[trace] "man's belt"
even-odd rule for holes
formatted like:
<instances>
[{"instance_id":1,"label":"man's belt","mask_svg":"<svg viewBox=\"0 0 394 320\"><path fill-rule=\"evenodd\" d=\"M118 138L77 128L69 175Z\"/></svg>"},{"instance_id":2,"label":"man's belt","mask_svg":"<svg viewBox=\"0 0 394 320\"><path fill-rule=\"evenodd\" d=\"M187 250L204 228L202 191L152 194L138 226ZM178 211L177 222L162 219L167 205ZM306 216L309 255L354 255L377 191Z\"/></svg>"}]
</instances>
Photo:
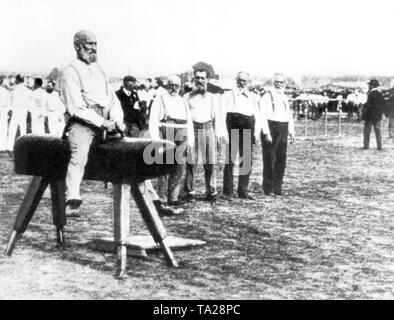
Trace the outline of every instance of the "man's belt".
<instances>
[{"instance_id":1,"label":"man's belt","mask_svg":"<svg viewBox=\"0 0 394 320\"><path fill-rule=\"evenodd\" d=\"M164 127L183 128L187 128L187 120L181 119L167 118L160 121L159 126Z\"/></svg>"},{"instance_id":2,"label":"man's belt","mask_svg":"<svg viewBox=\"0 0 394 320\"><path fill-rule=\"evenodd\" d=\"M213 124L211 119L210 121L204 122L203 123L199 122L193 121L193 124L195 128L202 128L211 127Z\"/></svg>"}]
</instances>

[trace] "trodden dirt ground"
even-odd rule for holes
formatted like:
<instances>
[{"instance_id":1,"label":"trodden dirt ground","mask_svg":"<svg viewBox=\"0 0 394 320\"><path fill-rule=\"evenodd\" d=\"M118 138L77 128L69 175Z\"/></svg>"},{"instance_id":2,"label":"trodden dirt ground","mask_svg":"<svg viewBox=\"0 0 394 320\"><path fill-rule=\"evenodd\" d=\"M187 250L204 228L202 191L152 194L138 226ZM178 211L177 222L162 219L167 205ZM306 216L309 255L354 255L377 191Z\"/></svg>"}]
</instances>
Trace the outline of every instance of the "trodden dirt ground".
<instances>
[{"instance_id":1,"label":"trodden dirt ground","mask_svg":"<svg viewBox=\"0 0 394 320\"><path fill-rule=\"evenodd\" d=\"M254 164L250 187L255 200L235 200L231 202L220 200L214 205L204 201L197 201L187 206L185 215L163 219L169 234L206 241L206 246L174 252L181 265L177 270L166 267L161 252L149 254L147 259L129 257L126 279L120 281L114 278L115 258L113 254L94 251L87 245L90 240L112 235L112 186L105 190L103 184L84 181L82 190L85 200L82 209L83 216L78 220L68 220L66 235L67 244L63 250L56 247L55 234L51 219L49 193L44 197L27 231L19 241L11 258L0 255L0 299L394 299L394 142L385 138L383 151L377 151L373 133L370 150L362 150L362 123L347 123L343 124L342 137L333 137L336 128L334 123L328 137L302 139L302 122L297 127L299 138L288 150L288 165L286 170L283 196L264 196L261 187L261 149L257 146L254 151ZM13 174L12 157L0 154L0 250L4 250L17 210L31 178ZM133 211L131 229L133 233L145 233L146 229L133 202ZM322 133L322 122L315 121L308 134ZM204 190L201 170L197 182L201 195ZM219 165L218 184L221 190L223 165ZM387 137L387 129L385 125L382 136Z\"/></svg>"}]
</instances>

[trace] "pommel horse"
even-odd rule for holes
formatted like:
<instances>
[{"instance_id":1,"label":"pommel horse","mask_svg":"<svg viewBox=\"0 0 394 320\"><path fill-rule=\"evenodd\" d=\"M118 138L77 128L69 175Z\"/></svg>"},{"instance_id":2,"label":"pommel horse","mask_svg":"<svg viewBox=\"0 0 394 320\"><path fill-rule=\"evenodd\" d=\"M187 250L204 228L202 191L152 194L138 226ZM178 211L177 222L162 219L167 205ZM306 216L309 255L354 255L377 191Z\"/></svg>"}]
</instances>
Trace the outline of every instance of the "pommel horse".
<instances>
[{"instance_id":1,"label":"pommel horse","mask_svg":"<svg viewBox=\"0 0 394 320\"><path fill-rule=\"evenodd\" d=\"M175 169L175 164L147 164L142 157L146 146L158 153L153 156L162 156L164 160L166 152L174 151L176 145L169 141L133 138L123 138L101 144L92 145L85 170L84 179L109 182L113 183L114 217L114 239L117 255L117 278L122 278L126 269L127 248L126 241L129 234L130 194L132 195L154 240L161 248L169 266L177 267L178 265L170 248L166 241L166 232L152 199L145 191L145 180L170 173ZM47 186L50 185L52 206L53 223L56 227L58 245L64 245L64 228L66 224L65 189L65 179L70 153L67 143L63 140L49 135L38 135L28 134L17 139L14 146L14 157L15 173L33 176L23 201L18 211L12 232L5 251L6 255L10 257L17 241L26 230Z\"/></svg>"}]
</instances>

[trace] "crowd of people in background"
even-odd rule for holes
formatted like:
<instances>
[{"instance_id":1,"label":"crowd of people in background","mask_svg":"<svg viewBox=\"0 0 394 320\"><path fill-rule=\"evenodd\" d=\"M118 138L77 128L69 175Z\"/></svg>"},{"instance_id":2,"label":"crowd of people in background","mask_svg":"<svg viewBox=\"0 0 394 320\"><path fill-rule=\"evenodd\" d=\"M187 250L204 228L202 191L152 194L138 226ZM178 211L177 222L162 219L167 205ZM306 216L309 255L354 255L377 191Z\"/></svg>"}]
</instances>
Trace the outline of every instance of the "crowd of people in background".
<instances>
[{"instance_id":1,"label":"crowd of people in background","mask_svg":"<svg viewBox=\"0 0 394 320\"><path fill-rule=\"evenodd\" d=\"M184 79L174 74L164 78L138 79L130 74L125 76L119 89L115 90L95 61L84 58L81 52L95 46L95 41L86 42L88 37L95 39L93 34L83 33L77 43L82 51L77 51L78 58L63 71L59 81L39 78L17 76L0 77L0 152L12 152L16 137L30 132L34 134L49 134L59 137L67 135L69 142L81 150L92 143L94 134L81 135L86 125L113 131L116 127L114 122L106 119L105 110L101 106L109 103L117 113L113 116L126 136L172 140L182 152L177 161L179 169L169 176L160 178L158 182L158 195L162 205L180 205L180 187L185 193L184 201L193 201L196 195L195 178L198 159L203 158L206 200L216 201L218 197L216 175L216 159L219 145L226 145L226 161L223 174L223 198L231 202L234 196L234 169L236 156L240 159L237 196L242 199L254 199L248 191L249 178L252 167L252 145L261 140L263 156L263 190L266 195L274 194L281 195L284 171L286 166L286 153L288 137L294 142L294 120L304 117L318 119L326 112L346 112L349 119L364 120L364 149L369 148L369 137L372 126L375 131L378 151L382 149L380 125L383 113L389 118L390 137L394 137L394 92L377 90L379 84L376 79L370 80L368 93L358 89L332 90L300 90L296 88L286 87L286 76L277 73L268 87L253 86L248 72L241 71L235 76L233 89L223 89L213 83L212 71L202 65L196 65L190 79ZM78 179L72 179L70 169L67 195L73 207L80 207L79 185L83 175L75 173ZM96 84L101 81L105 85L99 88ZM96 57L93 49L90 58ZM90 106L90 100L97 101ZM185 172L185 180L181 181Z\"/></svg>"}]
</instances>

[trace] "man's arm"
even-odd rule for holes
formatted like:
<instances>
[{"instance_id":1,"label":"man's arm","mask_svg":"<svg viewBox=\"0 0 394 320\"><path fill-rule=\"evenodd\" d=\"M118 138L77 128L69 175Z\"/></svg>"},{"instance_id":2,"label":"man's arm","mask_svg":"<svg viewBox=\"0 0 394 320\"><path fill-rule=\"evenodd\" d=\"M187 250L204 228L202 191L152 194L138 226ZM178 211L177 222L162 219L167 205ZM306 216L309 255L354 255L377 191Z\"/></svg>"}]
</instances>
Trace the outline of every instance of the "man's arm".
<instances>
[{"instance_id":1,"label":"man's arm","mask_svg":"<svg viewBox=\"0 0 394 320\"><path fill-rule=\"evenodd\" d=\"M269 93L265 93L262 97L259 102L260 120L260 124L263 134L267 137L265 138L269 138L271 137L269 128L268 123L268 108L272 108L272 104L271 99L269 95Z\"/></svg>"},{"instance_id":2,"label":"man's arm","mask_svg":"<svg viewBox=\"0 0 394 320\"><path fill-rule=\"evenodd\" d=\"M162 112L162 106L161 99L155 99L152 104L150 116L149 120L149 124L148 128L150 135L152 139L160 139L159 126L160 117Z\"/></svg>"}]
</instances>

